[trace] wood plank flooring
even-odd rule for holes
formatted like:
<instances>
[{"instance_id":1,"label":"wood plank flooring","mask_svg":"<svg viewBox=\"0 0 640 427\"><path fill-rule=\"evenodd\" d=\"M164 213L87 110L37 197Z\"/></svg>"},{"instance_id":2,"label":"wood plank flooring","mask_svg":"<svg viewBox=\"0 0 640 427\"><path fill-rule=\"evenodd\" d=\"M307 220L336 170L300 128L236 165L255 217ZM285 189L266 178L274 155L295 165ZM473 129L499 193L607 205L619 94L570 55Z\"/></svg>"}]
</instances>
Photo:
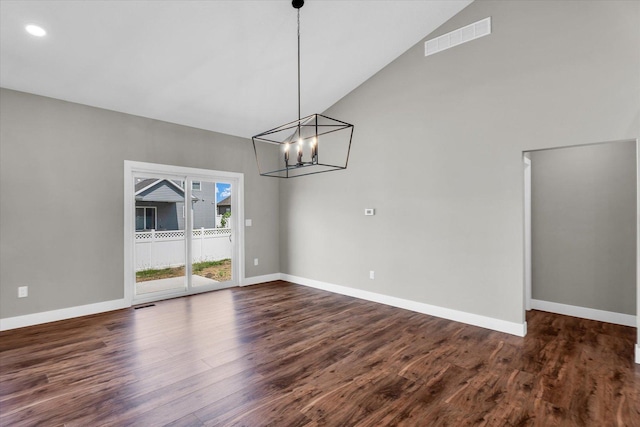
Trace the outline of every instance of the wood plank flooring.
<instances>
[{"instance_id":1,"label":"wood plank flooring","mask_svg":"<svg viewBox=\"0 0 640 427\"><path fill-rule=\"evenodd\" d=\"M640 426L640 368L632 362L636 329L535 311L528 313L529 334L522 338L282 282L242 287L160 302L151 307L112 312L0 333L0 426L484 426Z\"/></svg>"}]
</instances>

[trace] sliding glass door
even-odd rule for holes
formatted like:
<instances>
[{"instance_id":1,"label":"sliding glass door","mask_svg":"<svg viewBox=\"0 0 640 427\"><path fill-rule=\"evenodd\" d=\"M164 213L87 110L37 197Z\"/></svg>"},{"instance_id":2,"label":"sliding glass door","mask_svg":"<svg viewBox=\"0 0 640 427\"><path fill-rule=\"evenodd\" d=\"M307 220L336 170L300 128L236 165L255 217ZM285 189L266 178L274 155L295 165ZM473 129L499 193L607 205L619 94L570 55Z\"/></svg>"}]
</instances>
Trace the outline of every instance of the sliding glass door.
<instances>
[{"instance_id":1,"label":"sliding glass door","mask_svg":"<svg viewBox=\"0 0 640 427\"><path fill-rule=\"evenodd\" d=\"M236 189L242 180L226 176L216 176L215 172L198 170L192 174L167 173L172 167L167 166L156 172L132 169L128 194L130 213L132 220L128 221L132 240L131 261L133 281L132 300L135 304L239 285L238 247L239 213ZM177 171L190 172L182 168L176 168Z\"/></svg>"},{"instance_id":2,"label":"sliding glass door","mask_svg":"<svg viewBox=\"0 0 640 427\"><path fill-rule=\"evenodd\" d=\"M133 178L135 206L135 275L135 295L145 297L185 292L188 285L185 271L186 249L185 193L183 180L161 175L137 175Z\"/></svg>"},{"instance_id":3,"label":"sliding glass door","mask_svg":"<svg viewBox=\"0 0 640 427\"><path fill-rule=\"evenodd\" d=\"M233 281L233 224L234 218L232 213L233 187L231 182L220 180L204 180L200 181L192 181L192 195L197 198L193 208L192 271L192 286L198 288L208 286L218 287L222 284Z\"/></svg>"}]
</instances>

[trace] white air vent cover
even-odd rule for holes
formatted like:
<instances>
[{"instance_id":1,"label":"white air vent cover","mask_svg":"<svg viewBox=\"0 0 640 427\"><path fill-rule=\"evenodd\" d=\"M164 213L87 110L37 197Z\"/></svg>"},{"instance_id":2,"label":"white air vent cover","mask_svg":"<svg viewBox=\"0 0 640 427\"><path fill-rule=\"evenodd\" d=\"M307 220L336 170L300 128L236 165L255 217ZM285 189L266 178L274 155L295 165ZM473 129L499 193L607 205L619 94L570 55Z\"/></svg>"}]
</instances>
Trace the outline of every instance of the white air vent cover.
<instances>
[{"instance_id":1,"label":"white air vent cover","mask_svg":"<svg viewBox=\"0 0 640 427\"><path fill-rule=\"evenodd\" d=\"M471 24L438 37L425 42L425 57L455 46L462 44L489 34L491 34L491 17L489 17Z\"/></svg>"}]
</instances>

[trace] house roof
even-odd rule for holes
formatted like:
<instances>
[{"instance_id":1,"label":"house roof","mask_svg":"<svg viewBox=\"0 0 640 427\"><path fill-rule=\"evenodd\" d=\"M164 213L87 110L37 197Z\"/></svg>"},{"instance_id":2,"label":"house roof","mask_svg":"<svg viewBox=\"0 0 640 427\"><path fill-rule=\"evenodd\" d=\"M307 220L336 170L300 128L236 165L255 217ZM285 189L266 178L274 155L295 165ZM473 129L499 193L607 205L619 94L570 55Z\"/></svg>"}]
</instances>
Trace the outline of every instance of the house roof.
<instances>
[{"instance_id":1,"label":"house roof","mask_svg":"<svg viewBox=\"0 0 640 427\"><path fill-rule=\"evenodd\" d=\"M151 179L143 179L135 184L135 199L139 201L145 200L146 201L152 201L175 202L183 201L184 197L184 189L174 181L169 179L157 179L153 178ZM179 196L181 196L180 200L171 198L167 199L166 196L159 200L154 200L153 197L149 198L145 197L151 194L163 185L168 187ZM192 195L192 200L196 201L198 198Z\"/></svg>"},{"instance_id":2,"label":"house roof","mask_svg":"<svg viewBox=\"0 0 640 427\"><path fill-rule=\"evenodd\" d=\"M162 181L165 181L170 184L178 191L184 194L184 188L179 185L173 181L168 179L155 179L144 179L139 182L135 184L135 194L138 194Z\"/></svg>"},{"instance_id":3,"label":"house roof","mask_svg":"<svg viewBox=\"0 0 640 427\"><path fill-rule=\"evenodd\" d=\"M135 184L135 194L137 194L147 188L150 187L160 180L158 179L143 179Z\"/></svg>"},{"instance_id":4,"label":"house roof","mask_svg":"<svg viewBox=\"0 0 640 427\"><path fill-rule=\"evenodd\" d=\"M217 203L218 206L231 206L231 196L228 196L228 197L224 199Z\"/></svg>"}]
</instances>

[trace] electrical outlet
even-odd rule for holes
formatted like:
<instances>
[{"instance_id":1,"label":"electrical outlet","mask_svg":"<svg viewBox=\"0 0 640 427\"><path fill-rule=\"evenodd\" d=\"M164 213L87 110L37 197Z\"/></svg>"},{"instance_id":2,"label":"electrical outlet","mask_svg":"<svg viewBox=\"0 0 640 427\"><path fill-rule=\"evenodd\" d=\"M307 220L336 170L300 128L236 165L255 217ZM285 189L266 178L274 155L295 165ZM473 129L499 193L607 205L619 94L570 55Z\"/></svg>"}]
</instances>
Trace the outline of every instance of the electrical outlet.
<instances>
[{"instance_id":1,"label":"electrical outlet","mask_svg":"<svg viewBox=\"0 0 640 427\"><path fill-rule=\"evenodd\" d=\"M254 266L258 266L259 264L259 260L258 258L254 258Z\"/></svg>"},{"instance_id":2,"label":"electrical outlet","mask_svg":"<svg viewBox=\"0 0 640 427\"><path fill-rule=\"evenodd\" d=\"M375 279L375 273L372 269L369 273L370 280L371 279Z\"/></svg>"},{"instance_id":3,"label":"electrical outlet","mask_svg":"<svg viewBox=\"0 0 640 427\"><path fill-rule=\"evenodd\" d=\"M22 286L18 287L18 298L23 298L28 297L28 286Z\"/></svg>"}]
</instances>

